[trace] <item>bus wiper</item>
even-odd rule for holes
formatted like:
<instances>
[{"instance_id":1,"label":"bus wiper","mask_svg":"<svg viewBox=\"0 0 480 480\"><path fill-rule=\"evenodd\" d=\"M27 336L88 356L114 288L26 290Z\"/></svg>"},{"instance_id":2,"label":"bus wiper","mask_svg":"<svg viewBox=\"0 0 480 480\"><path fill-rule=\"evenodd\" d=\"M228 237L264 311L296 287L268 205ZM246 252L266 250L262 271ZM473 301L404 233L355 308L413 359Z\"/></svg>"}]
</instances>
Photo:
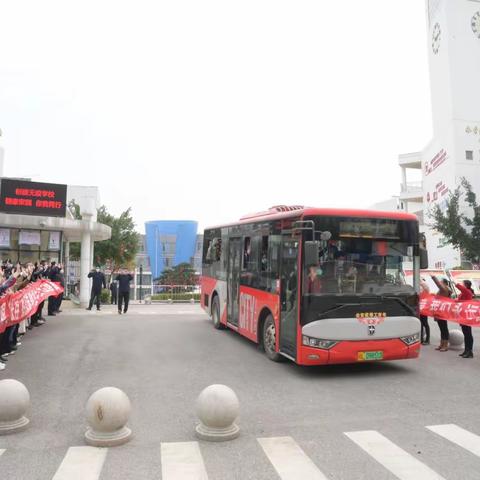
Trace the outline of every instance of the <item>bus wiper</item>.
<instances>
[{"instance_id":1,"label":"bus wiper","mask_svg":"<svg viewBox=\"0 0 480 480\"><path fill-rule=\"evenodd\" d=\"M403 306L407 308L407 310L416 315L416 313L413 307L409 305L403 300L402 299L397 297L393 297L389 296L390 297L383 297L382 295L382 300L384 299L388 299L397 301L398 302Z\"/></svg>"},{"instance_id":2,"label":"bus wiper","mask_svg":"<svg viewBox=\"0 0 480 480\"><path fill-rule=\"evenodd\" d=\"M346 303L342 304L337 304L337 305L326 310L318 314L318 319L320 319L326 315L332 312L340 309L346 306L361 306L364 304L358 303Z\"/></svg>"}]
</instances>

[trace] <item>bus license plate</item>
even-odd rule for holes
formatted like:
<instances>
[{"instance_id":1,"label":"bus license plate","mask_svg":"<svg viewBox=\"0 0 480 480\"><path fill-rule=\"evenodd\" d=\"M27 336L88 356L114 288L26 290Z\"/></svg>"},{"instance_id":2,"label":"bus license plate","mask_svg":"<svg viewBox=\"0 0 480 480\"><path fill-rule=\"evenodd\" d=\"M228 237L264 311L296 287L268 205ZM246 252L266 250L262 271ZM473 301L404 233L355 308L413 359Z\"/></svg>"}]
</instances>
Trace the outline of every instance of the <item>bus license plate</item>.
<instances>
[{"instance_id":1,"label":"bus license plate","mask_svg":"<svg viewBox=\"0 0 480 480\"><path fill-rule=\"evenodd\" d=\"M357 360L359 361L363 361L382 360L383 358L383 351L370 351L366 352L358 352Z\"/></svg>"}]
</instances>

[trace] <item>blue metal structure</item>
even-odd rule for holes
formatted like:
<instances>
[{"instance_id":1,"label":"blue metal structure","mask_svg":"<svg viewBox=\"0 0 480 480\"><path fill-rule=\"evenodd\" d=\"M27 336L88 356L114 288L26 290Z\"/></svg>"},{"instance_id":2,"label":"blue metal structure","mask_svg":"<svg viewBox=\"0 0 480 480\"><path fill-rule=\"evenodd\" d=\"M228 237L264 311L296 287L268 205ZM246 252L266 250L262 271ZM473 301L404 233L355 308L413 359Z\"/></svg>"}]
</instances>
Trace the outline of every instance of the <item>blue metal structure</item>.
<instances>
[{"instance_id":1,"label":"blue metal structure","mask_svg":"<svg viewBox=\"0 0 480 480\"><path fill-rule=\"evenodd\" d=\"M195 253L195 247L198 224L196 221L173 221L160 220L156 221L145 222L147 252L149 257L153 278L157 278L166 268L170 268L182 263L190 263Z\"/></svg>"}]
</instances>

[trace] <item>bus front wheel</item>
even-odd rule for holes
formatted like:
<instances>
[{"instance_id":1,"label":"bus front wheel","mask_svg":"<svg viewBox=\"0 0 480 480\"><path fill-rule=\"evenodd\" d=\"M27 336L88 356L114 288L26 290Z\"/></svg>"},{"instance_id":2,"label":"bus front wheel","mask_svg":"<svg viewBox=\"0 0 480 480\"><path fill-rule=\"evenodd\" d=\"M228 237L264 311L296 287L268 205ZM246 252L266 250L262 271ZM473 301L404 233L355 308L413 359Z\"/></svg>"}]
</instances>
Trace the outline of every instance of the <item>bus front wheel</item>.
<instances>
[{"instance_id":1,"label":"bus front wheel","mask_svg":"<svg viewBox=\"0 0 480 480\"><path fill-rule=\"evenodd\" d=\"M223 329L226 327L221 323L220 318L220 304L218 296L215 296L213 300L212 307L212 319L214 328L219 329Z\"/></svg>"},{"instance_id":2,"label":"bus front wheel","mask_svg":"<svg viewBox=\"0 0 480 480\"><path fill-rule=\"evenodd\" d=\"M273 361L278 362L282 360L282 356L276 352L276 329L274 320L272 315L270 313L265 320L263 327L263 346L266 354L269 359Z\"/></svg>"}]
</instances>

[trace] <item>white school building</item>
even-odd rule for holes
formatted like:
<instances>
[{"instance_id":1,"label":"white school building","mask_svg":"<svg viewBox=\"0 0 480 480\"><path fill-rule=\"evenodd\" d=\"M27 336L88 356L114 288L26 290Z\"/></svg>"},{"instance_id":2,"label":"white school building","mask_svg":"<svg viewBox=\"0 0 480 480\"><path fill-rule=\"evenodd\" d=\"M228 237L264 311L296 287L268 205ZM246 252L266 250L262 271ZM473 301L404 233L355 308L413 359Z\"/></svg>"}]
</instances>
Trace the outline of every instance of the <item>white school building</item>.
<instances>
[{"instance_id":1,"label":"white school building","mask_svg":"<svg viewBox=\"0 0 480 480\"><path fill-rule=\"evenodd\" d=\"M433 137L421 151L399 155L399 165L401 169L401 190L399 195L386 202L377 203L373 208L401 209L418 215L426 236L430 268L450 268L461 265L463 260L459 251L452 248L441 235L427 226L431 210L434 205L444 208L449 195L460 185L462 178L466 178L472 185L475 193L480 196L480 2L471 0L426 0L427 27L433 127ZM463 262L466 268L474 268L471 264Z\"/></svg>"}]
</instances>

